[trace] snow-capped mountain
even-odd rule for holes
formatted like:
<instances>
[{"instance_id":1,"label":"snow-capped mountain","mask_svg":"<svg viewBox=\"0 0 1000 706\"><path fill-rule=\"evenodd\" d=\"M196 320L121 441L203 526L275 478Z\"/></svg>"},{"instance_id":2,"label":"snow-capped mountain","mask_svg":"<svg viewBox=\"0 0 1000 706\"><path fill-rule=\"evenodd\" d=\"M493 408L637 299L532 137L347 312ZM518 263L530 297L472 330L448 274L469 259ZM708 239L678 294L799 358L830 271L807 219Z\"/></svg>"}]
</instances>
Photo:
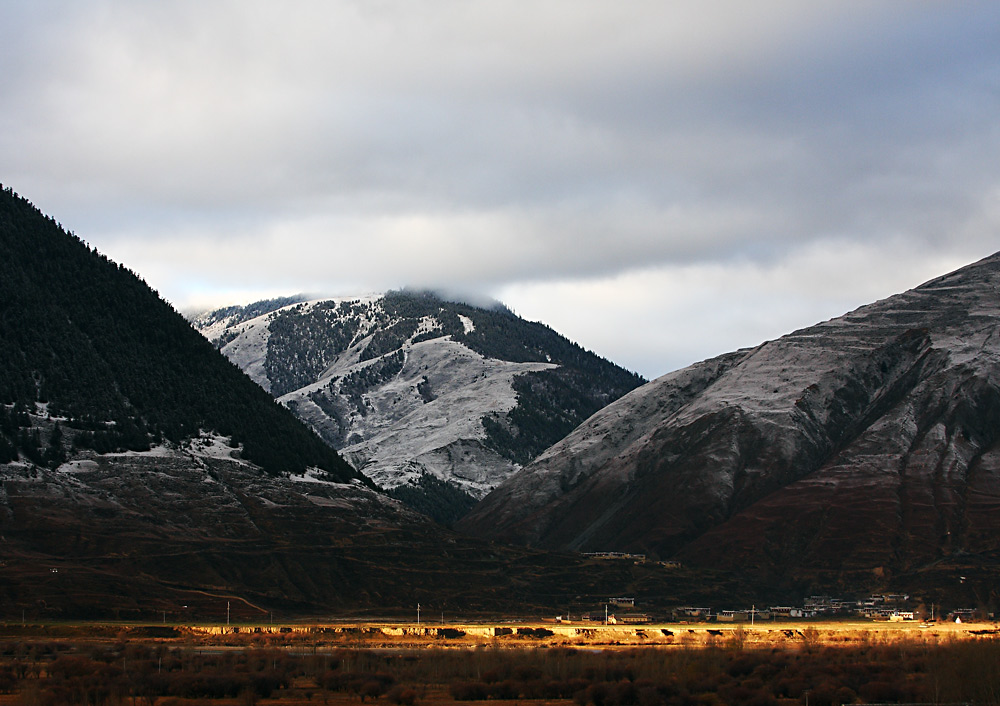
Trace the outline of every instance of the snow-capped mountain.
<instances>
[{"instance_id":1,"label":"snow-capped mountain","mask_svg":"<svg viewBox=\"0 0 1000 706\"><path fill-rule=\"evenodd\" d=\"M460 529L489 538L562 549L639 552L706 566L733 568L769 579L836 582L938 572L967 574L1000 564L1000 253L907 292L756 347L722 356L658 378L606 407L491 493L459 525Z\"/></svg>"},{"instance_id":2,"label":"snow-capped mountain","mask_svg":"<svg viewBox=\"0 0 1000 706\"><path fill-rule=\"evenodd\" d=\"M428 474L479 498L598 409L639 385L642 379L580 348L541 324L526 322L498 304L490 309L449 301L425 292L392 292L363 298L262 302L245 309L233 307L196 317L193 324L233 362L313 428L357 468L385 488L414 487Z\"/></svg>"}]
</instances>

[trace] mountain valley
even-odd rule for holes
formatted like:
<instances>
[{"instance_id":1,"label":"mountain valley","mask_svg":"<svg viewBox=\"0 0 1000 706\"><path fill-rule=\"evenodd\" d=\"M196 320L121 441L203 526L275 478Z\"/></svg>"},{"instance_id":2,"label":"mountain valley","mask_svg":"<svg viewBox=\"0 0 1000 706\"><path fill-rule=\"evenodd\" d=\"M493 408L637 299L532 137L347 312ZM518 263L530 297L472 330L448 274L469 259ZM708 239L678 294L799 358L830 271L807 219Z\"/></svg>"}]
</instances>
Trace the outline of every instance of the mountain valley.
<instances>
[{"instance_id":1,"label":"mountain valley","mask_svg":"<svg viewBox=\"0 0 1000 706\"><path fill-rule=\"evenodd\" d=\"M249 620L276 611L289 615L353 615L410 610L414 603L466 614L588 612L614 596L632 596L644 608L793 599L816 594L902 589L931 601L996 609L1000 559L1000 254L828 322L676 371L649 383L499 306L482 308L410 290L357 299L263 302L204 315L197 331L128 269L108 260L8 189L0 193L0 594L6 618L190 616L218 620L225 605ZM587 552L627 554L611 560ZM466 515L472 497L486 496Z\"/></svg>"},{"instance_id":2,"label":"mountain valley","mask_svg":"<svg viewBox=\"0 0 1000 706\"><path fill-rule=\"evenodd\" d=\"M579 555L512 548L458 535L387 496L229 361L133 273L96 252L8 188L0 198L0 619L43 621L79 618L218 620L228 617L260 621L266 614L324 616L410 610L418 602L436 610L472 612L554 611L570 605L593 606L608 595L627 592L665 601L664 581L679 574L662 566L596 561ZM704 595L704 583L685 579L670 596Z\"/></svg>"}]
</instances>

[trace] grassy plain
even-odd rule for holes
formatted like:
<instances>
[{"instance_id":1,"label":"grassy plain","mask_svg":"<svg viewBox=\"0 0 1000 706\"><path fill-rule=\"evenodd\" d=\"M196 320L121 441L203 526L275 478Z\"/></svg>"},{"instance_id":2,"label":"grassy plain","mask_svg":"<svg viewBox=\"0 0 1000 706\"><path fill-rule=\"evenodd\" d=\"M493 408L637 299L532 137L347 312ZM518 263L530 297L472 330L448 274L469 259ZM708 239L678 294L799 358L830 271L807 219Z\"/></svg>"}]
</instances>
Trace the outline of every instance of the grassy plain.
<instances>
[{"instance_id":1,"label":"grassy plain","mask_svg":"<svg viewBox=\"0 0 1000 706\"><path fill-rule=\"evenodd\" d=\"M293 623L278 625L64 624L0 626L0 705L55 706L62 704L188 706L208 704L352 704L454 706L490 700L493 706L719 706L726 704L830 706L853 703L1000 703L1000 628L994 623L901 623L858 621L758 622L754 624L679 623L630 626L525 621L513 623Z\"/></svg>"}]
</instances>

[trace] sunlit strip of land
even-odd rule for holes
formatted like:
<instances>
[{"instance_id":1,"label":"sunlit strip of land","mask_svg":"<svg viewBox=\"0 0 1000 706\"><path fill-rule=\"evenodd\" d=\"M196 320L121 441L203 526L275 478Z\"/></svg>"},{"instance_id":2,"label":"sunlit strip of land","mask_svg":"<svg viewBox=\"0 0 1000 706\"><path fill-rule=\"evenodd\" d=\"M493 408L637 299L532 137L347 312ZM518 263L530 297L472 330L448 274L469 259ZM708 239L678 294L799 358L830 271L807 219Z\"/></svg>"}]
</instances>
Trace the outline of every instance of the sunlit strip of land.
<instances>
[{"instance_id":1,"label":"sunlit strip of land","mask_svg":"<svg viewBox=\"0 0 1000 706\"><path fill-rule=\"evenodd\" d=\"M483 622L318 621L249 623L172 624L160 623L0 623L0 706L36 706L145 704L149 706L241 705L305 706L317 703L350 706L365 702L378 706L462 706L472 704L555 706L834 706L861 703L999 704L1000 627L993 623L936 623L814 620L741 623L670 623L627 626L526 620Z\"/></svg>"},{"instance_id":2,"label":"sunlit strip of land","mask_svg":"<svg viewBox=\"0 0 1000 706\"><path fill-rule=\"evenodd\" d=\"M482 646L506 647L555 646L608 648L641 646L692 647L735 645L742 647L791 647L795 645L859 645L915 640L929 643L1000 636L1000 624L993 622L939 622L848 620L774 620L736 623L680 622L633 625L616 625L599 622L505 621L488 622L310 621L271 621L259 623L201 623L197 624L114 622L7 623L0 627L0 638L9 639L91 638L96 640L127 637L137 639L195 642L236 646L309 644L334 648L361 647L369 649L439 647L468 648Z\"/></svg>"}]
</instances>

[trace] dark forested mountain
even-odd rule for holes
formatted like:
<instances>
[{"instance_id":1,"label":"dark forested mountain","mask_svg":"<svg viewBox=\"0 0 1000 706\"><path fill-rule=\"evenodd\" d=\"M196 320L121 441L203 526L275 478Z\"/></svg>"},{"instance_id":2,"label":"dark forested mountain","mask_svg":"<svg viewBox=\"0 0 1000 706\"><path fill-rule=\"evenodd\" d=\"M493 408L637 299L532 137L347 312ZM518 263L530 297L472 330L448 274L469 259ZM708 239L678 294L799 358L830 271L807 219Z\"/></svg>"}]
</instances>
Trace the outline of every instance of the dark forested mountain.
<instances>
[{"instance_id":1,"label":"dark forested mountain","mask_svg":"<svg viewBox=\"0 0 1000 706\"><path fill-rule=\"evenodd\" d=\"M958 586L959 577L978 588L977 600L999 602L996 591L1000 551L1000 255L996 255L915 289L754 348L718 357L657 379L606 407L490 494L462 522L459 528L481 536L552 548L641 552L690 564L736 570L769 583L855 587L895 580Z\"/></svg>"},{"instance_id":2,"label":"dark forested mountain","mask_svg":"<svg viewBox=\"0 0 1000 706\"><path fill-rule=\"evenodd\" d=\"M220 354L134 274L98 254L8 189L0 196L0 621L95 617L147 620L225 620L230 606L234 620L262 620L273 614L357 615L359 611L385 611L422 602L428 610L498 610L595 604L605 596L628 592L662 596L662 569L596 564L575 556L509 549L457 535L377 491L330 448ZM388 332L372 345L393 350Z\"/></svg>"},{"instance_id":3,"label":"dark forested mountain","mask_svg":"<svg viewBox=\"0 0 1000 706\"><path fill-rule=\"evenodd\" d=\"M7 189L0 194L0 402L6 407L1 454L15 444L23 453L33 454L33 436L23 443L23 413L41 408L49 417L62 419L61 430L72 444L104 451L145 450L164 440L178 442L206 431L217 432L243 447L244 456L271 473L300 472L316 466L340 481L362 477L219 354L177 313L132 272L111 262Z\"/></svg>"},{"instance_id":4,"label":"dark forested mountain","mask_svg":"<svg viewBox=\"0 0 1000 706\"><path fill-rule=\"evenodd\" d=\"M196 318L194 324L231 359L336 448L361 471L411 505L428 511L441 504L443 520L461 515L475 497L479 497L565 435L594 412L642 383L642 379L581 348L542 324L524 321L501 305L485 308L447 300L427 292L395 291L382 296L311 301L278 306L274 301L221 310ZM456 488L466 495L466 503L453 495Z\"/></svg>"}]
</instances>

